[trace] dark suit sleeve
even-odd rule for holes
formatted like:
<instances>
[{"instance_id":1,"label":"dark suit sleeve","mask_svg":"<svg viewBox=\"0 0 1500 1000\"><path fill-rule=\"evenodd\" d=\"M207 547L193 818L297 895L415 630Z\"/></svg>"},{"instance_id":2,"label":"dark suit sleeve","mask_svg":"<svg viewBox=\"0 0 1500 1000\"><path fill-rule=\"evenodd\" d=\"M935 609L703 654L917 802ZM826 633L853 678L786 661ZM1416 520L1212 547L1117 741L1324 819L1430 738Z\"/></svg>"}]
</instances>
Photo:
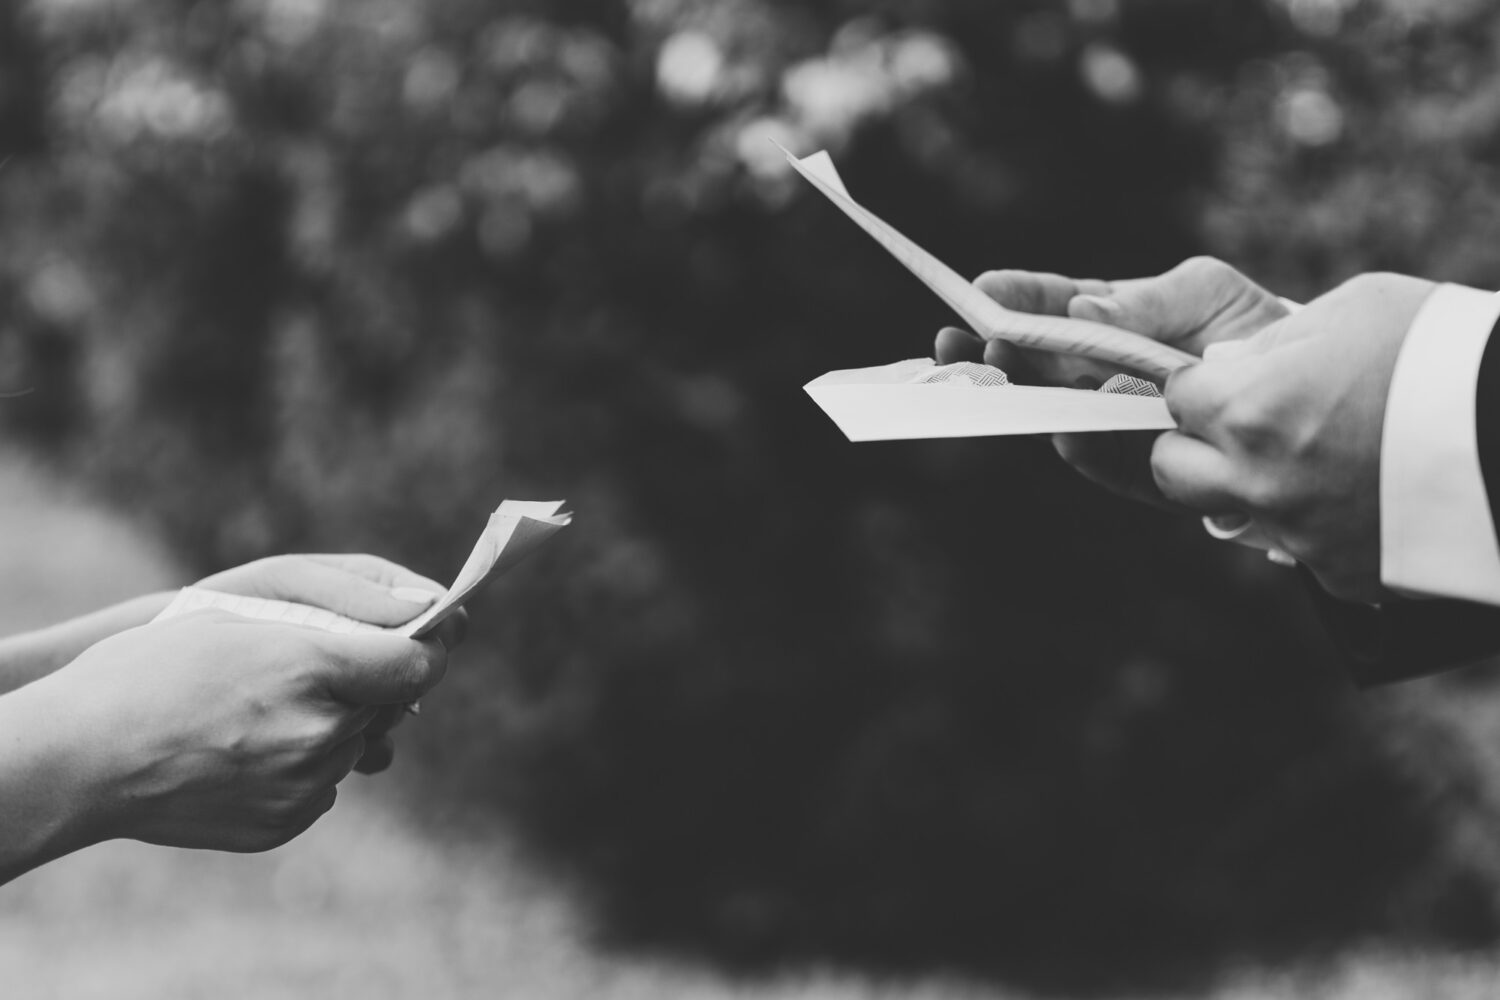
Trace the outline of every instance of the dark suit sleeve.
<instances>
[{"instance_id":1,"label":"dark suit sleeve","mask_svg":"<svg viewBox=\"0 0 1500 1000\"><path fill-rule=\"evenodd\" d=\"M1396 600L1377 607L1337 601L1321 590L1311 572L1302 571L1319 615L1343 652L1350 672L1361 686L1389 683L1446 670L1500 653L1500 607L1448 600ZM1480 465L1491 514L1500 535L1500 423L1500 337L1492 330L1481 361L1476 400L1476 425ZM1476 546L1492 544L1488 539L1475 539Z\"/></svg>"},{"instance_id":2,"label":"dark suit sleeve","mask_svg":"<svg viewBox=\"0 0 1500 1000\"><path fill-rule=\"evenodd\" d=\"M1319 616L1341 651L1348 671L1359 686L1367 687L1410 679L1469 664L1500 652L1500 608L1460 601L1442 600L1395 600L1378 607L1340 601L1323 592L1310 572L1303 571Z\"/></svg>"},{"instance_id":3,"label":"dark suit sleeve","mask_svg":"<svg viewBox=\"0 0 1500 1000\"><path fill-rule=\"evenodd\" d=\"M1500 517L1496 516L1500 508L1500 336L1496 336L1496 329L1492 329L1481 362L1476 393L1476 428L1480 465L1491 516L1496 526L1496 535L1500 538Z\"/></svg>"}]
</instances>

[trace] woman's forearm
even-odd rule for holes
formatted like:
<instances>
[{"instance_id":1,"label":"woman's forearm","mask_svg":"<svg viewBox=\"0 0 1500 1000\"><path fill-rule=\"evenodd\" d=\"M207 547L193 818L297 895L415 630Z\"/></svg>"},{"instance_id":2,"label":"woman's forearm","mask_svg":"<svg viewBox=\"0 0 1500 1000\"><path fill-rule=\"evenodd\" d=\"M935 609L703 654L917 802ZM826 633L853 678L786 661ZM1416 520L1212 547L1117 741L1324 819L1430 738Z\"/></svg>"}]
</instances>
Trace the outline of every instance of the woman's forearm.
<instances>
[{"instance_id":1,"label":"woman's forearm","mask_svg":"<svg viewBox=\"0 0 1500 1000\"><path fill-rule=\"evenodd\" d=\"M0 697L0 885L42 864L101 840L101 814L106 808L106 784L94 776L98 764L109 756L86 735L80 733L64 699L54 698L53 685L39 684Z\"/></svg>"},{"instance_id":2,"label":"woman's forearm","mask_svg":"<svg viewBox=\"0 0 1500 1000\"><path fill-rule=\"evenodd\" d=\"M111 752L98 744L98 734L78 725L79 714L56 683L32 683L55 673L102 639L147 623L172 600L170 592L144 596L39 630L0 639L0 885L36 867L102 839L100 816L109 793L108 781L101 780L102 766L108 762Z\"/></svg>"},{"instance_id":3,"label":"woman's forearm","mask_svg":"<svg viewBox=\"0 0 1500 1000\"><path fill-rule=\"evenodd\" d=\"M170 591L141 597L45 628L0 639L0 695L13 691L66 665L95 643L127 629L146 624L169 603L173 596Z\"/></svg>"}]
</instances>

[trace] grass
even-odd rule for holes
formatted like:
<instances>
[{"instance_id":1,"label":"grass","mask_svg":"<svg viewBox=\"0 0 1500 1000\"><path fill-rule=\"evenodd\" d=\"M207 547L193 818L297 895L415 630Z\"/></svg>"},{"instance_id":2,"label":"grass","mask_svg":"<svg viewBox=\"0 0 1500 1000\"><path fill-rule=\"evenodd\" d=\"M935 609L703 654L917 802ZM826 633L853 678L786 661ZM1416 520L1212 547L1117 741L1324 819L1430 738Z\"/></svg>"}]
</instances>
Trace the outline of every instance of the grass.
<instances>
[{"instance_id":1,"label":"grass","mask_svg":"<svg viewBox=\"0 0 1500 1000\"><path fill-rule=\"evenodd\" d=\"M236 856L113 842L64 859L0 889L0 995L17 1000L187 1000L200 997L287 998L524 998L832 1000L1018 998L999 987L944 980L880 981L836 970L810 970L768 982L732 983L708 969L656 958L603 953L590 945L580 911L564 890L529 871L502 827L478 815L463 835L433 832L391 800L389 781L353 778L345 785L336 810L297 842L265 855ZM134 594L183 582L181 573L156 545L119 516L93 508L15 457L0 454L0 566L0 630L33 627ZM1321 970L1243 970L1220 987L1216 1000L1490 998L1500 993L1500 963L1374 953L1341 960Z\"/></svg>"}]
</instances>

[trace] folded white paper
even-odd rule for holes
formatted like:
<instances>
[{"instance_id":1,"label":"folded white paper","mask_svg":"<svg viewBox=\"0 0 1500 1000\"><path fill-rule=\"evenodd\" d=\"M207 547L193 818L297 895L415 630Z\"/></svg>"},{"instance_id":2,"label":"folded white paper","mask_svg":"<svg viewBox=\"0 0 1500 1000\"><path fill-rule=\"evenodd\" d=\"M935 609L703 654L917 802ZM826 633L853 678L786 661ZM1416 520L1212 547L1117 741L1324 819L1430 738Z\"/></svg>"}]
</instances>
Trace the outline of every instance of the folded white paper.
<instances>
[{"instance_id":1,"label":"folded white paper","mask_svg":"<svg viewBox=\"0 0 1500 1000\"><path fill-rule=\"evenodd\" d=\"M932 359L915 359L879 367L831 372L807 384L804 389L851 441L864 441L1120 430L1165 430L1175 426L1162 398L1132 394L1140 388L1130 383L1113 392L1020 386L1003 382L983 384L970 372L936 381L932 376L960 366L937 366Z\"/></svg>"},{"instance_id":2,"label":"folded white paper","mask_svg":"<svg viewBox=\"0 0 1500 1000\"><path fill-rule=\"evenodd\" d=\"M1079 355L1124 367L1161 379L1176 370L1200 360L1193 355L1143 335L1104 324L1075 318L1027 313L1007 309L852 198L826 151L801 159L782 148L792 167L881 245L961 317L984 340L1004 340L1025 347Z\"/></svg>"},{"instance_id":3,"label":"folded white paper","mask_svg":"<svg viewBox=\"0 0 1500 1000\"><path fill-rule=\"evenodd\" d=\"M183 588L155 620L161 620L205 609L215 609L250 618L316 628L334 632L384 632L422 639L453 614L488 581L512 568L571 522L572 513L559 513L565 501L505 501L494 511L473 550L450 588L428 609L404 625L382 628L323 609L287 601L236 595L198 587Z\"/></svg>"},{"instance_id":4,"label":"folded white paper","mask_svg":"<svg viewBox=\"0 0 1500 1000\"><path fill-rule=\"evenodd\" d=\"M999 369L978 365L938 367L928 358L886 366L828 373L805 386L805 390L852 441L1127 430L1169 429L1175 425L1151 383L1125 375L1107 384L1108 391L1016 386ZM794 169L892 254L985 339L1001 339L1031 348L1078 354L1163 378L1198 359L1187 353L1138 334L1097 323L1065 317L1037 315L1007 310L852 198L826 151L800 159L783 149Z\"/></svg>"}]
</instances>

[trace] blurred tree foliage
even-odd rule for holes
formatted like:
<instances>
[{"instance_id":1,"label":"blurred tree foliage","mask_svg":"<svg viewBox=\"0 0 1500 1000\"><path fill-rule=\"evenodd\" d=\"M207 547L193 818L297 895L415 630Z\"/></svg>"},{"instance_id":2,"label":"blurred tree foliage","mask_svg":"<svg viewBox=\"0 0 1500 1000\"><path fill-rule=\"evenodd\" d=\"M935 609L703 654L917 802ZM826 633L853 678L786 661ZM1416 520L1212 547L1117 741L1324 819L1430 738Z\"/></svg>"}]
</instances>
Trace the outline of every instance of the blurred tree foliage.
<instances>
[{"instance_id":1,"label":"blurred tree foliage","mask_svg":"<svg viewBox=\"0 0 1500 1000\"><path fill-rule=\"evenodd\" d=\"M1219 252L1289 295L1312 295L1356 270L1389 267L1496 285L1500 4L1369 0L641 0L552 4L514 0L29 0L0 8L0 284L6 298L0 354L7 426L155 524L203 568L288 549L371 548L446 577L500 497L567 495L581 515L566 540L490 598L477 642L413 734L425 758L423 809L474 796L506 809L543 853L591 889L614 939L683 948L745 965L824 956L897 968L954 967L1044 982L1097 984L1211 971L1223 959L1327 947L1377 936L1473 943L1494 934L1493 798L1460 732L1405 710L1444 691L1354 698L1287 576L1182 524L1088 490L1033 440L849 446L798 391L821 371L920 355L948 316L848 223L792 178L769 140L832 151L863 200L964 271L1013 266L1115 276L1153 272L1195 252Z\"/></svg>"}]
</instances>

